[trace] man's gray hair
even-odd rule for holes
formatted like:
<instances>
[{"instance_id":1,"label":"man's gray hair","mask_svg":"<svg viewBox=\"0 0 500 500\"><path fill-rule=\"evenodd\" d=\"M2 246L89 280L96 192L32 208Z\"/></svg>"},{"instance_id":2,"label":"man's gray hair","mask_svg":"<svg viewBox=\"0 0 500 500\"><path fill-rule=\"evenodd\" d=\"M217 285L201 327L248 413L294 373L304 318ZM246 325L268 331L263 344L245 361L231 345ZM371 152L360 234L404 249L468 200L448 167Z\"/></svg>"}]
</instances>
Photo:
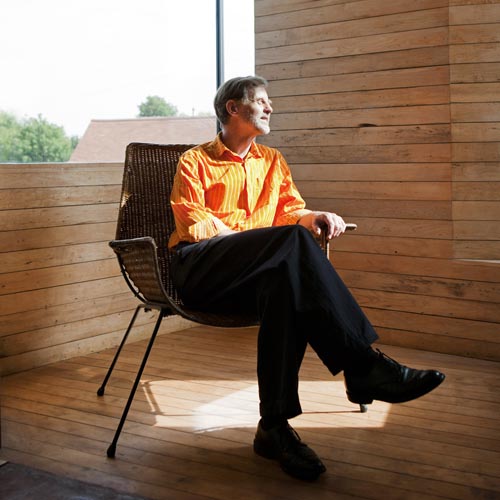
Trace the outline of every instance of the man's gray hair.
<instances>
[{"instance_id":1,"label":"man's gray hair","mask_svg":"<svg viewBox=\"0 0 500 500\"><path fill-rule=\"evenodd\" d=\"M267 87L268 83L264 78L257 76L248 76L246 77L239 77L233 78L227 81L220 86L214 98L214 106L217 117L221 124L226 124L230 116L226 108L226 103L230 100L236 100L249 99L249 90L253 90L257 87Z\"/></svg>"}]
</instances>

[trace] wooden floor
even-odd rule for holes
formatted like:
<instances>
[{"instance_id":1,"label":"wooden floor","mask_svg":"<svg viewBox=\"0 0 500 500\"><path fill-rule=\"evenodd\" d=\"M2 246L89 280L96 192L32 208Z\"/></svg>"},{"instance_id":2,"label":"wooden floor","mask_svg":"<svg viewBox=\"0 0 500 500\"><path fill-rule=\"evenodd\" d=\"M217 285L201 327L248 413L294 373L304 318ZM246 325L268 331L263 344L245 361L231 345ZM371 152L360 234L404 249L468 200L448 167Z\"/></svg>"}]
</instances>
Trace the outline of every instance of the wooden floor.
<instances>
[{"instance_id":1,"label":"wooden floor","mask_svg":"<svg viewBox=\"0 0 500 500\"><path fill-rule=\"evenodd\" d=\"M448 376L442 386L422 399L398 406L375 402L364 415L346 400L341 376L332 378L313 353L308 352L301 373L301 396L304 413L292 422L301 436L324 460L328 470L316 483L304 483L284 475L277 464L254 455L251 444L258 417L258 400L255 373L255 329L229 330L199 327L158 337L118 446L116 459L107 459L106 452L124 403L135 367L145 345L143 341L127 347L102 399L95 394L112 356L110 350L4 378L2 386L2 458L136 495L160 499L317 499L330 498L403 499L500 499L500 364L496 363L384 346L384 352L411 366L441 368Z\"/></svg>"}]
</instances>

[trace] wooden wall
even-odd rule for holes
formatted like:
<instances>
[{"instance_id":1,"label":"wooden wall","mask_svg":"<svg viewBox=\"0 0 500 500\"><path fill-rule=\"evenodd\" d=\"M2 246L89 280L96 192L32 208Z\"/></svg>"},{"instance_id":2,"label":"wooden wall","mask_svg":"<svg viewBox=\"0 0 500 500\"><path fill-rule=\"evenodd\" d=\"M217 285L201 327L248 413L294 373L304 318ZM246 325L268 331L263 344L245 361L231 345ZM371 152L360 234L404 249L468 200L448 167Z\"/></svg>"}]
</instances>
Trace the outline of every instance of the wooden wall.
<instances>
[{"instance_id":1,"label":"wooden wall","mask_svg":"<svg viewBox=\"0 0 500 500\"><path fill-rule=\"evenodd\" d=\"M12 373L78 355L82 355L116 345L123 334L136 304L121 275L114 255L107 242L114 237L123 166L118 164L39 164L35 165L0 165L0 374ZM144 337L148 332L154 317L152 313L139 318L135 338ZM177 318L165 322L163 332L184 327L184 323Z\"/></svg>"},{"instance_id":2,"label":"wooden wall","mask_svg":"<svg viewBox=\"0 0 500 500\"><path fill-rule=\"evenodd\" d=\"M476 2L455 1L450 9L450 101L453 169L452 176L454 235L454 257L468 259L500 259L500 58L500 2Z\"/></svg>"},{"instance_id":3,"label":"wooden wall","mask_svg":"<svg viewBox=\"0 0 500 500\"><path fill-rule=\"evenodd\" d=\"M359 225L359 231L336 240L332 260L386 343L490 359L500 359L500 213L499 209L500 177L499 125L500 107L500 3L477 0L398 0L387 2L376 0L255 0L256 72L270 80L269 92L273 102L272 132L263 142L281 149L290 164L297 183L311 208L335 211Z\"/></svg>"}]
</instances>

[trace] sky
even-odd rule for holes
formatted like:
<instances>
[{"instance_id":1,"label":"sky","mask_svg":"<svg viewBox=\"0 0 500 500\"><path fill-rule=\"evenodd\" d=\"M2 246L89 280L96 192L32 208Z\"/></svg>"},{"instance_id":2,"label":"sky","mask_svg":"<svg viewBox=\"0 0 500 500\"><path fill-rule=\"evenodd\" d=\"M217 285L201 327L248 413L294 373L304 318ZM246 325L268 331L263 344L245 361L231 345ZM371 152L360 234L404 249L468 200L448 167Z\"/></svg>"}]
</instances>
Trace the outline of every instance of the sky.
<instances>
[{"instance_id":1,"label":"sky","mask_svg":"<svg viewBox=\"0 0 500 500\"><path fill-rule=\"evenodd\" d=\"M137 117L139 105L150 95L158 95L177 107L180 113L190 115L202 112L213 112L212 103L216 88L215 29L215 0L0 0L0 110L13 113L19 118L42 116L50 122L64 127L66 134L82 136L91 119L116 119ZM224 15L225 79L254 73L254 45L253 0L224 0Z\"/></svg>"}]
</instances>

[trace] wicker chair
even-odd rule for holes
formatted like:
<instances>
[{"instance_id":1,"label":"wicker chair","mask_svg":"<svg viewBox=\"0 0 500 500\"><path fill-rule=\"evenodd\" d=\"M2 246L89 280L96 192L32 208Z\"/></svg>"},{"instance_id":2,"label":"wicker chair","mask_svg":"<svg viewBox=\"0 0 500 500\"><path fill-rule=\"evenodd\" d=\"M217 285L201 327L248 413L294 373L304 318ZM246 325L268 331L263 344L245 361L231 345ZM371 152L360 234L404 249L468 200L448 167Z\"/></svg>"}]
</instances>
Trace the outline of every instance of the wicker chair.
<instances>
[{"instance_id":1,"label":"wicker chair","mask_svg":"<svg viewBox=\"0 0 500 500\"><path fill-rule=\"evenodd\" d=\"M96 394L102 396L110 376L140 310L158 309L159 314L112 442L107 451L108 458L114 457L118 440L159 328L164 317L177 314L187 319L203 324L222 327L240 327L257 325L257 318L239 315L225 316L198 311L187 308L180 299L173 285L170 275L171 254L168 249L168 240L175 227L170 198L175 173L180 155L192 146L188 145L161 145L142 143L132 143L127 146L123 179L121 201L118 218L116 237L110 244L117 256L121 270L126 282L140 303L137 307L105 377ZM328 256L328 242L324 234L319 237L318 242Z\"/></svg>"}]
</instances>

